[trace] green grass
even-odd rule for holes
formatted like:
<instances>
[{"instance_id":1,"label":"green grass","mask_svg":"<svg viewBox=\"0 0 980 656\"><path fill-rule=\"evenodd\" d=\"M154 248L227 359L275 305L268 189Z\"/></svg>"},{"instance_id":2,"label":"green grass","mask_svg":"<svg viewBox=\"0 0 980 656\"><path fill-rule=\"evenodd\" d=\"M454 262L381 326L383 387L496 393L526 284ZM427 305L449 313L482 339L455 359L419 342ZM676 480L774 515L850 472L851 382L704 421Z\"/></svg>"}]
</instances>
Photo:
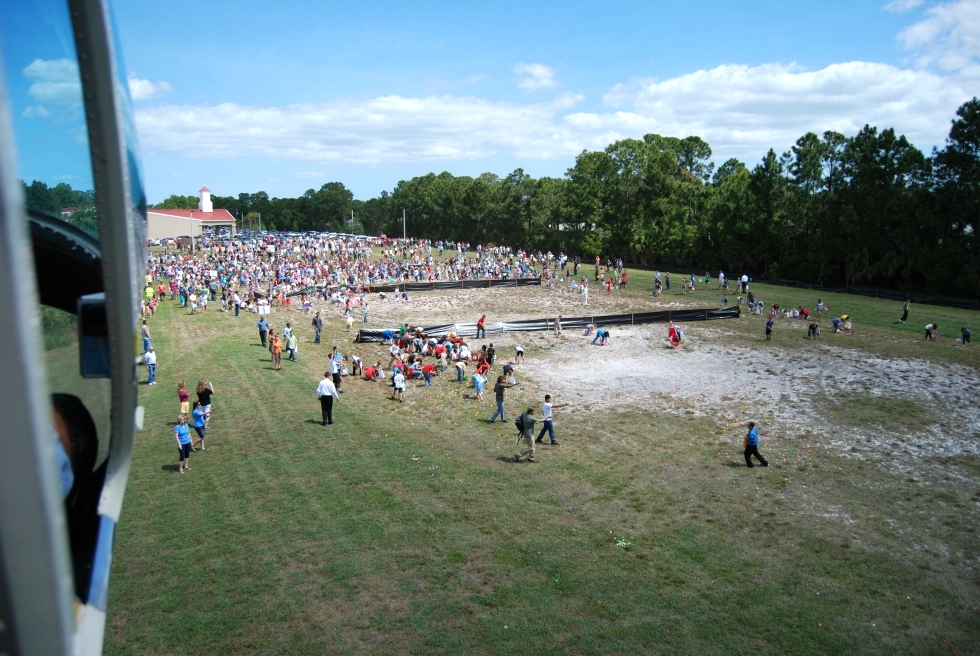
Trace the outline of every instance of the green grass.
<instances>
[{"instance_id":1,"label":"green grass","mask_svg":"<svg viewBox=\"0 0 980 656\"><path fill-rule=\"evenodd\" d=\"M741 430L709 418L680 418L642 410L561 416L561 449L544 449L538 465L510 463L515 443L512 426L485 423L494 403L471 400L445 375L429 390L410 388L405 405L388 400L385 386L347 379L332 427L321 427L314 392L332 343L348 351L350 337L329 321L323 347L312 346L306 321L299 318L300 360L274 372L254 332L255 315L188 315L167 301L151 322L159 357L158 386L140 388L148 422L137 438L129 486L116 542L106 637L107 654L541 653L752 653L785 654L974 653L980 637L977 518L980 461L964 456L953 474L914 481L872 461L844 458L814 436L772 438L763 447L774 466L750 471L739 465ZM912 325L894 326L901 304L840 295L823 295L830 307L854 316L854 333L821 339L879 357L913 356L936 362L978 365L974 352L942 342L922 344L918 316L952 325L977 315L956 310L913 307ZM217 391L207 453L193 454L190 473L178 475L172 427L177 412L176 381L213 380ZM835 422L862 421L901 434L909 417L928 417L928 409L903 399L856 399L828 406ZM731 344L759 345L760 316L724 322ZM808 291L754 286L766 303L815 305ZM778 325L774 341L788 348L805 348L800 335ZM714 306L717 291L668 299ZM537 393L518 387L507 402L510 413ZM366 361L383 347L359 345L354 350ZM630 272L637 301L642 274Z\"/></svg>"}]
</instances>

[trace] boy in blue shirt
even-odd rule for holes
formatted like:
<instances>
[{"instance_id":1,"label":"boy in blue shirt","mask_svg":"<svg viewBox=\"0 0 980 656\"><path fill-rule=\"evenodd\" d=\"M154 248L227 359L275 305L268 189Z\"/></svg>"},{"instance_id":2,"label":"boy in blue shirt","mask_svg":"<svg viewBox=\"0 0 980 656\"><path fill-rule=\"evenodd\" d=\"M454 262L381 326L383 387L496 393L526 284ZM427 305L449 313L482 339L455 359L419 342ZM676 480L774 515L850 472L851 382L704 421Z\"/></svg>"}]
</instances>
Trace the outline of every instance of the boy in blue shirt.
<instances>
[{"instance_id":1,"label":"boy in blue shirt","mask_svg":"<svg viewBox=\"0 0 980 656\"><path fill-rule=\"evenodd\" d=\"M751 456L754 455L763 467L768 467L768 461L761 456L758 451L759 436L755 426L754 422L748 422L748 431L745 437L744 444L744 456L748 467L755 467L751 461Z\"/></svg>"}]
</instances>

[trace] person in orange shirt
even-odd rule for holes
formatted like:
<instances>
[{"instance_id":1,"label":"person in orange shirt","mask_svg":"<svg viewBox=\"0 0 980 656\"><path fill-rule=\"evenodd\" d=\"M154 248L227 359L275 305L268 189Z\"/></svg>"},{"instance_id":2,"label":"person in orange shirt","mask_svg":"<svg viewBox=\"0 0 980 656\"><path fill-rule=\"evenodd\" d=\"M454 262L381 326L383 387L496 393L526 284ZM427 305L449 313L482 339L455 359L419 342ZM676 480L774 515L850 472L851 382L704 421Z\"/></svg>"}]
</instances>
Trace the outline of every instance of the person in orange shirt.
<instances>
[{"instance_id":1,"label":"person in orange shirt","mask_svg":"<svg viewBox=\"0 0 980 656\"><path fill-rule=\"evenodd\" d=\"M270 331L271 337L270 339L272 352L272 359L276 370L281 370L282 341L276 333Z\"/></svg>"}]
</instances>

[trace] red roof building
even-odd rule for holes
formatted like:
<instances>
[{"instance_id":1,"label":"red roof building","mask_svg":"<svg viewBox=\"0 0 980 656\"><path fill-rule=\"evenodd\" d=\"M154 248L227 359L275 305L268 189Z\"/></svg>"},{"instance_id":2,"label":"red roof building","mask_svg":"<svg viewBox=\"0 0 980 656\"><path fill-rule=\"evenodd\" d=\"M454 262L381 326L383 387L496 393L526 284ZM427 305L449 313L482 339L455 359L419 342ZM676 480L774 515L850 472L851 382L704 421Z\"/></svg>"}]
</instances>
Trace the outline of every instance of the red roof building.
<instances>
[{"instance_id":1,"label":"red roof building","mask_svg":"<svg viewBox=\"0 0 980 656\"><path fill-rule=\"evenodd\" d=\"M207 231L219 232L221 228L228 228L233 236L236 232L236 221L234 216L224 208L214 209L210 196L210 190L203 186L199 193L198 209L151 209L147 210L148 230L148 238L155 239L175 238L181 236L190 236L199 237Z\"/></svg>"}]
</instances>

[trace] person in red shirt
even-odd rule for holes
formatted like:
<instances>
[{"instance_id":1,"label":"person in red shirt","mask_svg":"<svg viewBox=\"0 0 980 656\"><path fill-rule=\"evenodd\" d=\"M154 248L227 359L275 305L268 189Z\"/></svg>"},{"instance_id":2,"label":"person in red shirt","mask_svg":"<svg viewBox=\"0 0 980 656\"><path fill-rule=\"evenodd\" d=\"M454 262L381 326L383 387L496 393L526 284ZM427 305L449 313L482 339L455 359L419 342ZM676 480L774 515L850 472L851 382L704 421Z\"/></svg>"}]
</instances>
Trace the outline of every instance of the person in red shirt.
<instances>
[{"instance_id":1,"label":"person in red shirt","mask_svg":"<svg viewBox=\"0 0 980 656\"><path fill-rule=\"evenodd\" d=\"M486 337L485 323L486 315L482 315L477 322L477 332L476 339L482 339Z\"/></svg>"},{"instance_id":2,"label":"person in red shirt","mask_svg":"<svg viewBox=\"0 0 980 656\"><path fill-rule=\"evenodd\" d=\"M422 367L422 373L425 380L425 386L427 387L431 386L431 380L433 375L438 375L435 365L430 362Z\"/></svg>"}]
</instances>

